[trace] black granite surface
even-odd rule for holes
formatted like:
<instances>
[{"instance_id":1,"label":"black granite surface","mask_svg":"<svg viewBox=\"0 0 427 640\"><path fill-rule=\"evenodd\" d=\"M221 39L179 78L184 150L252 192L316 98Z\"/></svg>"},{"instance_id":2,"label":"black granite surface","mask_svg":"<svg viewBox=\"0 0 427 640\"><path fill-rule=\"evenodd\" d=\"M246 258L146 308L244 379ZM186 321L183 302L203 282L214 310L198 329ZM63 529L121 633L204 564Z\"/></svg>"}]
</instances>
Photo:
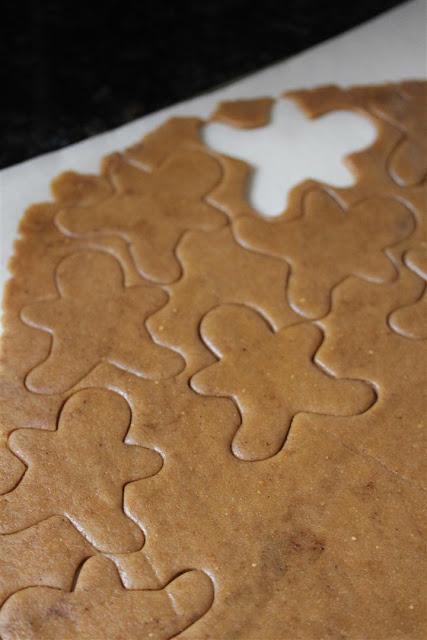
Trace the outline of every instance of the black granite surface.
<instances>
[{"instance_id":1,"label":"black granite surface","mask_svg":"<svg viewBox=\"0 0 427 640\"><path fill-rule=\"evenodd\" d=\"M366 0L327 2L312 0L201 0L197 1L125 0L80 3L67 0L23 1L3 0L0 44L2 51L0 78L2 90L0 121L0 167L8 166L41 153L56 149L131 120L157 109L207 90L284 58L346 30L398 4L399 0Z\"/></svg>"}]
</instances>

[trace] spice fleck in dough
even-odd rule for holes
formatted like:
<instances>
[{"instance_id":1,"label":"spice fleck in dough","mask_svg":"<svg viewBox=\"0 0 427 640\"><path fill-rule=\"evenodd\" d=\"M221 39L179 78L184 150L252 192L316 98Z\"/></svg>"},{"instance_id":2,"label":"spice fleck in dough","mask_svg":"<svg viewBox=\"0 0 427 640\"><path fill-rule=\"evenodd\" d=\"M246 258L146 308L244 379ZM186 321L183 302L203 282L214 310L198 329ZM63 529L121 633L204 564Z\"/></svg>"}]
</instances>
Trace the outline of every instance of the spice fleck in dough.
<instances>
[{"instance_id":1,"label":"spice fleck in dough","mask_svg":"<svg viewBox=\"0 0 427 640\"><path fill-rule=\"evenodd\" d=\"M424 640L427 636L426 402L427 314L425 248L427 244L425 125L426 82L408 81L397 84L351 88L325 87L288 93L311 118L339 109L356 109L376 124L376 142L346 159L356 181L343 189L309 180L293 187L286 210L275 220L264 219L248 204L247 193L251 167L237 158L218 155L202 143L200 118L171 118L128 150L105 157L98 176L64 172L52 182L53 201L30 206L23 217L10 266L12 278L5 288L0 370L0 635L3 640L165 639L177 636L187 640ZM266 125L274 100L265 98L221 103L211 118L242 129Z\"/></svg>"}]
</instances>

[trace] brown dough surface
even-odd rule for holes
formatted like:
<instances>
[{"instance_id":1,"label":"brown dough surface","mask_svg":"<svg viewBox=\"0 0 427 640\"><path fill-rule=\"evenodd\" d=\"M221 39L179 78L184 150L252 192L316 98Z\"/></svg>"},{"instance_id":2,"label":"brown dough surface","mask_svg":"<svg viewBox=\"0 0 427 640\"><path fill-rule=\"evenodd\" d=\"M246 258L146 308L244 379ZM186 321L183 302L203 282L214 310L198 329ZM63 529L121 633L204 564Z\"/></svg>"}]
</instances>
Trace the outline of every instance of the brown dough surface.
<instances>
[{"instance_id":1,"label":"brown dough surface","mask_svg":"<svg viewBox=\"0 0 427 640\"><path fill-rule=\"evenodd\" d=\"M126 150L125 155L126 158L136 163L146 170L152 170L158 167L173 153L181 148L188 148L192 149L202 147L200 137L200 130L204 122L197 118L172 118L167 121L156 129L145 136L142 142L136 144Z\"/></svg>"},{"instance_id":2,"label":"brown dough surface","mask_svg":"<svg viewBox=\"0 0 427 640\"><path fill-rule=\"evenodd\" d=\"M398 84L354 87L345 89L334 86L322 87L310 90L286 92L285 96L294 99L305 112L308 117L315 118L332 111L344 109L357 111L371 120L377 129L377 137L372 146L345 157L345 161L355 176L356 181L353 187L338 188L334 187L334 195L347 206L370 197L391 196L408 206L416 219L416 227L413 233L396 248L399 257L403 248L410 248L425 241L427 236L427 220L426 211L427 199L426 152L422 159L417 151L412 159L408 153L401 165L401 170L409 174L415 169L419 174L414 184L407 185L395 178L390 169L390 162L399 146L411 145L411 141L415 136L415 144L425 146L426 142L427 83L423 81L409 81ZM410 94L416 105L414 109L408 101L402 103L401 98ZM396 112L396 102L401 106L400 117L393 118L390 114ZM377 108L381 104L381 109Z\"/></svg>"},{"instance_id":3,"label":"brown dough surface","mask_svg":"<svg viewBox=\"0 0 427 640\"><path fill-rule=\"evenodd\" d=\"M265 126L270 121L270 114L274 101L272 98L265 97L256 99L228 101L221 102L210 118L213 121L218 121L238 128L249 129Z\"/></svg>"},{"instance_id":4,"label":"brown dough surface","mask_svg":"<svg viewBox=\"0 0 427 640\"><path fill-rule=\"evenodd\" d=\"M275 455L284 445L294 416L300 412L308 412L345 415L362 413L373 404L375 396L370 387L363 382L337 379L330 375L331 369L323 361L321 369L315 360L315 354L322 340L322 332L313 325L306 323L280 330L274 333L262 317L249 308L221 305L205 316L200 329L203 340L221 360L197 374L191 380L192 388L206 395L228 396L234 398L242 416L242 423L231 448L237 457L252 460L264 459Z\"/></svg>"},{"instance_id":5,"label":"brown dough surface","mask_svg":"<svg viewBox=\"0 0 427 640\"><path fill-rule=\"evenodd\" d=\"M426 243L426 82L408 81L399 84L345 89L326 87L289 93L311 118L338 109L355 109L373 121L379 134L373 145L346 158L356 182L342 189L308 179L291 190L286 211L274 220L266 220L247 203L251 167L239 159L219 155L203 145L199 118L172 118L128 150L104 158L99 176L65 172L52 182L53 202L32 205L23 217L3 301L0 382L0 637L4 640L183 638L194 640L423 640L427 635L427 469L426 404L427 372ZM273 99L223 102L211 118L243 129L267 124Z\"/></svg>"},{"instance_id":6,"label":"brown dough surface","mask_svg":"<svg viewBox=\"0 0 427 640\"><path fill-rule=\"evenodd\" d=\"M180 372L184 365L179 356L153 343L144 325L144 320L166 302L166 295L159 288L139 286L125 287L123 273L117 260L108 254L87 251L72 254L59 263L55 275L59 297L54 299L41 301L24 308L21 313L22 320L29 325L52 334L52 345L47 358L27 375L25 383L29 390L38 393L59 393L72 387L88 373L101 360L106 359L120 367L134 371L136 375L143 375L156 378ZM76 352L70 357L70 349Z\"/></svg>"},{"instance_id":7,"label":"brown dough surface","mask_svg":"<svg viewBox=\"0 0 427 640\"><path fill-rule=\"evenodd\" d=\"M427 489L427 458L423 453L427 447L426 408L427 366L427 341L409 339L400 335L389 326L390 311L418 298L423 288L423 282L408 270L402 272L399 280L389 285L364 284L354 279L349 279L333 293L331 313L320 323L325 331L325 340L317 355L328 362L337 375L346 375L371 381L375 387L378 395L377 401L366 414L345 419L316 417L323 424L326 431L335 433L346 444L380 461L393 472L410 479Z\"/></svg>"},{"instance_id":8,"label":"brown dough surface","mask_svg":"<svg viewBox=\"0 0 427 640\"><path fill-rule=\"evenodd\" d=\"M160 167L148 173L114 157L111 162L111 178L117 190L115 195L92 206L89 216L86 207L68 207L57 215L57 224L64 233L79 237L90 234L101 235L116 233L129 243L132 256L139 271L148 278L160 282L169 282L177 279L181 273L173 251L180 237L185 230L194 228L209 231L225 224L226 220L223 214L202 200L221 178L221 167L215 159L202 151L178 151L166 159Z\"/></svg>"},{"instance_id":9,"label":"brown dough surface","mask_svg":"<svg viewBox=\"0 0 427 640\"><path fill-rule=\"evenodd\" d=\"M320 431L316 432L301 420L295 424L286 446L278 455L257 463L237 460L226 447L236 428L232 424L220 439L215 418L210 423L196 424L192 433L167 434L174 439L174 454L160 474L142 483L133 483L127 495L128 508L146 531L146 544L141 552L119 557L118 562L130 585L138 585L148 560L165 580L186 566L197 564L214 578L216 601L207 615L183 637L195 639L217 639L302 638L306 639L350 637L379 639L423 637L426 629L424 579L420 576L426 567L425 542L426 515L425 496L369 458L358 455ZM172 513L162 506L162 497L166 494L180 508ZM191 466L186 460L189 447L194 454Z\"/></svg>"},{"instance_id":10,"label":"brown dough surface","mask_svg":"<svg viewBox=\"0 0 427 640\"><path fill-rule=\"evenodd\" d=\"M318 318L329 311L330 291L344 279L353 274L370 281L387 282L395 276L396 271L384 250L410 234L413 229L413 220L410 211L401 204L389 198L370 198L354 205L346 211L324 190L308 190L305 195L303 203L303 214L299 219L288 221L286 214L271 221L244 217L238 220L234 227L237 239L247 247L267 254L285 258L290 265L291 273L289 280L288 295L292 307L309 318Z\"/></svg>"},{"instance_id":11,"label":"brown dough surface","mask_svg":"<svg viewBox=\"0 0 427 640\"><path fill-rule=\"evenodd\" d=\"M5 606L7 623L0 622L0 630L5 640L15 640L43 638L47 640L64 640L106 638L117 640L124 638L154 638L167 640L184 629L204 613L212 605L213 591L209 578L201 572L188 572L176 578L162 590L150 591L127 590L123 587L115 567L108 559L99 557L87 560L80 572L74 590L65 593L48 587L37 587L25 589L11 597ZM117 620L121 621L117 627Z\"/></svg>"},{"instance_id":12,"label":"brown dough surface","mask_svg":"<svg viewBox=\"0 0 427 640\"><path fill-rule=\"evenodd\" d=\"M392 327L401 334L411 338L416 338L423 339L427 338L427 325L426 321L427 315L427 288L426 285L420 298L412 304L397 310L392 313L390 317L390 323ZM416 273L427 283L427 244L410 250L405 255L404 260L407 266Z\"/></svg>"},{"instance_id":13,"label":"brown dough surface","mask_svg":"<svg viewBox=\"0 0 427 640\"><path fill-rule=\"evenodd\" d=\"M34 586L41 585L59 588L66 590L71 588L76 570L83 560L94 553L93 548L79 533L71 523L64 517L54 516L17 533L2 536L0 548L0 600L1 604L14 593L30 585Z\"/></svg>"},{"instance_id":14,"label":"brown dough surface","mask_svg":"<svg viewBox=\"0 0 427 640\"><path fill-rule=\"evenodd\" d=\"M152 334L161 342L180 352L186 361L186 372L193 372L213 361L212 357L199 339L198 334L201 318L217 305L225 303L238 303L259 310L276 329L302 320L289 306L286 299L286 292L289 270L286 263L270 256L265 256L247 251L235 242L229 226L218 231L207 234L200 232L190 232L184 236L177 247L176 254L183 268L183 274L180 280L168 287L169 302L149 319L148 326ZM215 272L215 279L210 278Z\"/></svg>"},{"instance_id":15,"label":"brown dough surface","mask_svg":"<svg viewBox=\"0 0 427 640\"><path fill-rule=\"evenodd\" d=\"M119 395L104 389L86 389L75 394L62 406L57 431L25 430L14 431L9 438L10 449L27 464L27 470L17 487L11 492L0 498L0 512L2 516L0 532L7 533L21 530L58 513L66 515L94 546L105 551L133 551L142 546L143 540L142 532L123 512L123 488L128 483L157 473L162 466L162 459L156 452L132 445L128 445L123 442L130 425L131 413L127 402Z\"/></svg>"}]
</instances>

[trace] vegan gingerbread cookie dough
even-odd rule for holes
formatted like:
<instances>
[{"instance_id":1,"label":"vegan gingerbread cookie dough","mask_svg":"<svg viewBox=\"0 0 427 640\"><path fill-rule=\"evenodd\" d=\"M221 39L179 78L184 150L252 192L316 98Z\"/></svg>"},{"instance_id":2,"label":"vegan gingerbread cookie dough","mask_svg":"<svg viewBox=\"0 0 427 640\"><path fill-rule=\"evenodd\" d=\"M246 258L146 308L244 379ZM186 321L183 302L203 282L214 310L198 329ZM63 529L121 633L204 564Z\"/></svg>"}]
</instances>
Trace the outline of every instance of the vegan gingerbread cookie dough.
<instances>
[{"instance_id":1,"label":"vegan gingerbread cookie dough","mask_svg":"<svg viewBox=\"0 0 427 640\"><path fill-rule=\"evenodd\" d=\"M0 387L0 634L2 640L134 639L267 640L420 640L427 636L427 451L425 390L427 386L426 277L427 82L410 82L343 89L333 86L287 93L311 118L339 109L354 109L375 123L376 142L346 159L356 180L345 189L310 180L293 188L286 211L269 220L250 207L246 195L251 168L241 160L216 154L201 141L202 120L173 117L128 150L105 158L99 176L65 172L52 181L53 201L30 206L22 218L3 300ZM273 99L221 102L210 119L248 130L268 124Z\"/></svg>"}]
</instances>

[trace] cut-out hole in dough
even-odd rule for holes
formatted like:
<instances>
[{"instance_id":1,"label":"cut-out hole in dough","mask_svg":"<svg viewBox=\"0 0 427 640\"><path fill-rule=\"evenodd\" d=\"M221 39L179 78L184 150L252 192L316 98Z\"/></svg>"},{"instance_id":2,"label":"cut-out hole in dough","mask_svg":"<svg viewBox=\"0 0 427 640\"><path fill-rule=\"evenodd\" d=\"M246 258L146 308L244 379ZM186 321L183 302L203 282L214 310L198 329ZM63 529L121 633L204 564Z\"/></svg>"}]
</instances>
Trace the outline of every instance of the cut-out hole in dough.
<instances>
[{"instance_id":1,"label":"cut-out hole in dough","mask_svg":"<svg viewBox=\"0 0 427 640\"><path fill-rule=\"evenodd\" d=\"M280 98L273 107L271 123L265 127L249 130L244 130L218 123L208 123L203 129L204 142L217 152L244 160L255 168L249 188L248 198L251 205L262 213L271 216L278 215L286 208L287 195L292 187L309 178L340 187L348 186L354 183L354 177L343 161L344 157L373 143L377 134L374 126L366 117L347 111L338 111L312 120L308 119L292 101Z\"/></svg>"}]
</instances>

